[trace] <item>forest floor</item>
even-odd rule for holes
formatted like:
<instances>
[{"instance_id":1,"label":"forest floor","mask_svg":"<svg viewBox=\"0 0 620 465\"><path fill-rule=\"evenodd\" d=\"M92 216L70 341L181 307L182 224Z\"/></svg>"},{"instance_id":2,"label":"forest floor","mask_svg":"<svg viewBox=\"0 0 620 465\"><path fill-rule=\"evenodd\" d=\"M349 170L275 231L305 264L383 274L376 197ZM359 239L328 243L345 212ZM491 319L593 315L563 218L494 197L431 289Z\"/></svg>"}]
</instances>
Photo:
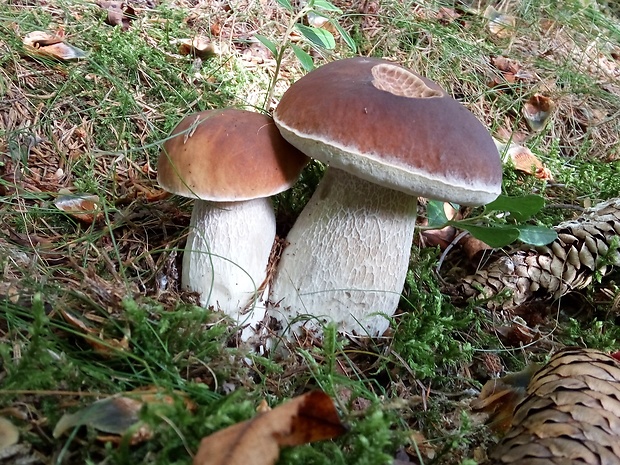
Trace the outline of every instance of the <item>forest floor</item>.
<instances>
[{"instance_id":1,"label":"forest floor","mask_svg":"<svg viewBox=\"0 0 620 465\"><path fill-rule=\"evenodd\" d=\"M306 340L290 345L288 354L257 353L239 341L238 330L221 314L197 307L197 296L179 289L181 259L193 201L166 194L157 184L155 169L161 145L182 117L203 110L236 106L271 113L289 85L304 74L305 56L285 47L280 65L264 42L280 47L292 42L318 65L356 55L383 57L414 70L438 83L472 112L497 139L527 146L544 169L527 173L505 164L503 193L512 196L537 194L547 203L528 223L549 227L578 216L584 208L620 194L620 18L594 2L538 0L475 2L375 0L316 2L314 7L333 21L325 26L335 39L334 47L314 45L290 25L294 15L283 0L129 1L13 0L0 3L0 260L4 277L0 283L0 415L18 428L21 437L15 445L0 448L0 463L84 464L190 463L202 436L253 416L262 399L272 406L317 387L331 395L349 429L340 439L284 449L279 464L483 463L496 438L482 415L469 408L485 381L544 359L565 344L609 350L620 349L618 274L612 273L557 301L534 302L516 311L490 310L484 302L471 302L454 295L445 281L483 266L466 257L459 244L447 253L417 235L401 304L388 332L382 338L350 340L328 326L322 341ZM284 237L320 179L323 167L316 162L309 165L294 189L275 197L279 236ZM87 406L123 393L141 400L130 412L89 412ZM71 45L69 61L41 50L58 41ZM210 44L205 54L185 49L182 42L201 37ZM57 427L64 414L86 411L71 427ZM123 415L140 418L140 428L122 428ZM528 122L532 113L550 113L543 125ZM43 40L32 35L35 30L52 34ZM103 426L99 415L117 417Z\"/></svg>"}]
</instances>

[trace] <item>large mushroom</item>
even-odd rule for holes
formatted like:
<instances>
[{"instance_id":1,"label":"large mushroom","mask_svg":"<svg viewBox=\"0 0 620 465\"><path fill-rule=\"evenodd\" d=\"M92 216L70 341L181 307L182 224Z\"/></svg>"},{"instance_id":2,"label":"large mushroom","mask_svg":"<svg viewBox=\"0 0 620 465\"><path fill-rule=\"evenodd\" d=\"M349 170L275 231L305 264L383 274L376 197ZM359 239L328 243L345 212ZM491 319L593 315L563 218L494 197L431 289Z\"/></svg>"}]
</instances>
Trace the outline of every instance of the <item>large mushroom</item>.
<instances>
[{"instance_id":1,"label":"large mushroom","mask_svg":"<svg viewBox=\"0 0 620 465\"><path fill-rule=\"evenodd\" d=\"M287 237L288 242L275 275L270 300L274 303L270 311L285 326L315 328L317 320L335 321L343 332L375 336L385 332L397 307L408 267L417 210L417 195L467 205L481 205L493 200L500 194L502 170L499 154L488 131L470 112L433 82L405 68L381 59L353 58L329 63L311 72L296 82L285 92L274 114L275 123L286 140L306 154L327 164L325 175Z\"/></svg>"},{"instance_id":2,"label":"large mushroom","mask_svg":"<svg viewBox=\"0 0 620 465\"><path fill-rule=\"evenodd\" d=\"M164 145L158 161L158 180L161 186L171 193L195 199L188 236L183 258L182 283L184 288L200 293L200 305L221 310L238 321L245 317L244 310L255 305L259 290L265 279L268 262L275 235L275 215L269 197L291 187L308 161L306 157L282 138L270 117L257 113L234 109L225 109L200 112L186 117L180 122Z\"/></svg>"}]
</instances>

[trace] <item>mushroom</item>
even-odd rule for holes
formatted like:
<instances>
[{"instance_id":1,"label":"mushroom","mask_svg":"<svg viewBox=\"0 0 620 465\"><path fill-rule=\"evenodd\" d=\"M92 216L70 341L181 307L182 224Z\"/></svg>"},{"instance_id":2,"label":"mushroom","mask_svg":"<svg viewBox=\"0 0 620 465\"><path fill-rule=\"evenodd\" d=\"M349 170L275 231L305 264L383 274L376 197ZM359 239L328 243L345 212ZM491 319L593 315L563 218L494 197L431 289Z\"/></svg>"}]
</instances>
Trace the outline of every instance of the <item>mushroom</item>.
<instances>
[{"instance_id":1,"label":"mushroom","mask_svg":"<svg viewBox=\"0 0 620 465\"><path fill-rule=\"evenodd\" d=\"M417 210L417 195L469 205L481 205L493 200L500 194L502 174L500 158L492 138L476 117L433 82L401 66L379 59L358 57L329 63L311 72L296 82L285 92L274 114L274 120L286 140L306 154L327 164L325 175L291 230L272 285L270 313L292 329L317 327L316 320L335 321L342 332L374 336L381 335L389 325L388 317L395 313L408 268ZM301 314L313 317L302 322Z\"/></svg>"},{"instance_id":2,"label":"mushroom","mask_svg":"<svg viewBox=\"0 0 620 465\"><path fill-rule=\"evenodd\" d=\"M225 109L200 112L186 117L178 125L164 144L158 163L158 181L163 188L172 193L195 199L183 261L182 287L200 293L200 305L212 306L239 320L246 309L255 304L262 284L266 277L266 270L275 235L275 215L269 197L291 187L308 161L306 157L282 138L270 117L257 113L234 109Z\"/></svg>"}]
</instances>

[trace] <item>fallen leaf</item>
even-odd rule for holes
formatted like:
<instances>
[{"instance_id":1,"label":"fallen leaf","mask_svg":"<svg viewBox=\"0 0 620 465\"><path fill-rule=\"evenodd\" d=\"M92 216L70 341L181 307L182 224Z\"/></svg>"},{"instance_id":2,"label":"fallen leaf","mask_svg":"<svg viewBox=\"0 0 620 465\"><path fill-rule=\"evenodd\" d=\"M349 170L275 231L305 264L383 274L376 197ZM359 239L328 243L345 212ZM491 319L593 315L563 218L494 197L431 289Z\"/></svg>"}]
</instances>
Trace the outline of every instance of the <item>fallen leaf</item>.
<instances>
[{"instance_id":1,"label":"fallen leaf","mask_svg":"<svg viewBox=\"0 0 620 465\"><path fill-rule=\"evenodd\" d=\"M442 24L446 25L451 23L455 21L462 16L462 15L452 8L442 6L439 9L436 16L438 21Z\"/></svg>"},{"instance_id":2,"label":"fallen leaf","mask_svg":"<svg viewBox=\"0 0 620 465\"><path fill-rule=\"evenodd\" d=\"M5 226L7 236L11 242L21 245L28 248L35 248L37 251L37 255L44 259L49 264L55 264L64 263L66 260L66 254L60 253L57 248L59 242L62 238L61 236L43 237L35 234L25 233L20 233L10 228Z\"/></svg>"},{"instance_id":3,"label":"fallen leaf","mask_svg":"<svg viewBox=\"0 0 620 465\"><path fill-rule=\"evenodd\" d=\"M199 36L191 39L180 39L176 42L179 43L179 53L182 55L191 55L199 58L206 59L220 54L219 48L208 39L204 37Z\"/></svg>"},{"instance_id":4,"label":"fallen leaf","mask_svg":"<svg viewBox=\"0 0 620 465\"><path fill-rule=\"evenodd\" d=\"M151 438L152 432L148 426L140 423L139 414L145 404L154 405L171 405L176 401L172 396L163 394L155 388L146 388L132 391L132 397L124 396L116 396L97 401L73 413L63 415L54 428L53 435L56 439L70 429L81 426L87 426L107 434L96 437L103 442L120 443L127 432L131 430L130 444L134 445L145 441ZM183 398L185 405L190 412L197 406L181 394Z\"/></svg>"},{"instance_id":5,"label":"fallen leaf","mask_svg":"<svg viewBox=\"0 0 620 465\"><path fill-rule=\"evenodd\" d=\"M593 109L586 106L575 106L573 116L576 121L586 127L591 127L596 126L600 124L605 120L606 116L605 112L599 109Z\"/></svg>"},{"instance_id":6,"label":"fallen leaf","mask_svg":"<svg viewBox=\"0 0 620 465\"><path fill-rule=\"evenodd\" d=\"M17 443L19 439L19 431L15 425L9 420L3 417L0 417L0 450L7 448Z\"/></svg>"},{"instance_id":7,"label":"fallen leaf","mask_svg":"<svg viewBox=\"0 0 620 465\"><path fill-rule=\"evenodd\" d=\"M84 339L93 349L97 354L105 356L110 356L120 351L125 352L129 350L129 337L126 333L122 339L105 339L101 331L90 327L83 321L71 313L63 309L59 309L58 311L66 322L75 329L79 330Z\"/></svg>"},{"instance_id":8,"label":"fallen leaf","mask_svg":"<svg viewBox=\"0 0 620 465\"><path fill-rule=\"evenodd\" d=\"M102 218L103 214L100 209L99 204L100 200L98 196L86 194L75 194L71 195L61 195L55 200L54 205L59 209L67 213L74 218L88 225L92 224Z\"/></svg>"},{"instance_id":9,"label":"fallen leaf","mask_svg":"<svg viewBox=\"0 0 620 465\"><path fill-rule=\"evenodd\" d=\"M268 465L276 463L280 447L298 445L333 438L344 433L345 428L340 421L338 414L330 397L321 391L312 391L264 413L260 413L252 419L219 431L203 439L193 462L194 465Z\"/></svg>"},{"instance_id":10,"label":"fallen leaf","mask_svg":"<svg viewBox=\"0 0 620 465\"><path fill-rule=\"evenodd\" d=\"M446 226L440 229L432 229L422 230L420 234L421 244L422 246L431 247L439 246L444 251L452 242L456 235L456 229L452 226ZM443 207L445 217L451 220L456 220L461 219L458 210L456 210L450 202L444 202Z\"/></svg>"},{"instance_id":11,"label":"fallen leaf","mask_svg":"<svg viewBox=\"0 0 620 465\"><path fill-rule=\"evenodd\" d=\"M251 44L243 50L242 55L245 60L250 63L255 64L260 64L264 63L273 58L270 50L260 42L251 43Z\"/></svg>"},{"instance_id":12,"label":"fallen leaf","mask_svg":"<svg viewBox=\"0 0 620 465\"><path fill-rule=\"evenodd\" d=\"M211 35L215 36L219 36L222 31L222 24L218 19L214 19L210 27L210 31Z\"/></svg>"},{"instance_id":13,"label":"fallen leaf","mask_svg":"<svg viewBox=\"0 0 620 465\"><path fill-rule=\"evenodd\" d=\"M309 25L316 28L321 28L325 26L326 26L329 21L329 18L320 14L315 13L317 12L310 11L307 15L307 20Z\"/></svg>"},{"instance_id":14,"label":"fallen leaf","mask_svg":"<svg viewBox=\"0 0 620 465\"><path fill-rule=\"evenodd\" d=\"M541 180L552 180L553 178L550 170L526 147L514 144L511 144L506 151L504 156L506 161L510 161L516 170L532 175Z\"/></svg>"},{"instance_id":15,"label":"fallen leaf","mask_svg":"<svg viewBox=\"0 0 620 465\"><path fill-rule=\"evenodd\" d=\"M186 394L180 391L173 391L175 397L164 393L158 388L154 386L148 386L135 389L131 393L132 396L136 396L143 402L147 404L158 404L173 405L176 399L180 398L183 401L184 405L188 411L192 412L196 410L197 406L192 400L188 398Z\"/></svg>"},{"instance_id":16,"label":"fallen leaf","mask_svg":"<svg viewBox=\"0 0 620 465\"><path fill-rule=\"evenodd\" d=\"M116 1L100 0L96 2L98 6L107 11L106 23L113 26L121 26L122 30L124 31L128 30L132 21L136 18L136 14L134 8L124 1Z\"/></svg>"},{"instance_id":17,"label":"fallen leaf","mask_svg":"<svg viewBox=\"0 0 620 465\"><path fill-rule=\"evenodd\" d=\"M519 372L511 373L500 378L491 379L484 385L478 398L474 400L469 404L473 411L480 411L489 414L487 423L496 433L503 433L507 431L511 424L516 405L525 397L527 387L533 375L540 367L535 364L531 364L523 370Z\"/></svg>"},{"instance_id":18,"label":"fallen leaf","mask_svg":"<svg viewBox=\"0 0 620 465\"><path fill-rule=\"evenodd\" d=\"M441 250L445 250L452 242L456 235L456 229L452 226L447 226L443 228L439 229L422 230L420 234L420 245L423 247L435 247L439 246Z\"/></svg>"},{"instance_id":19,"label":"fallen leaf","mask_svg":"<svg viewBox=\"0 0 620 465\"><path fill-rule=\"evenodd\" d=\"M507 58L503 56L497 56L495 57L491 57L491 64L497 69L502 72L502 75L507 82L511 83L515 82L517 73L521 70L520 64L515 61L511 59Z\"/></svg>"},{"instance_id":20,"label":"fallen leaf","mask_svg":"<svg viewBox=\"0 0 620 465\"><path fill-rule=\"evenodd\" d=\"M408 454L413 457L419 457L418 453L423 456L423 458L430 460L434 460L436 453L436 448L424 435L424 434L418 431L412 431L409 436L411 444L407 449Z\"/></svg>"},{"instance_id":21,"label":"fallen leaf","mask_svg":"<svg viewBox=\"0 0 620 465\"><path fill-rule=\"evenodd\" d=\"M516 19L514 16L502 13L496 10L496 9L489 5L484 12L484 16L488 21L488 30L494 35L499 38L506 38L510 37L514 34L516 23Z\"/></svg>"},{"instance_id":22,"label":"fallen leaf","mask_svg":"<svg viewBox=\"0 0 620 465\"><path fill-rule=\"evenodd\" d=\"M476 238L470 234L469 234L460 241L461 247L466 255L470 261L477 263L480 261L480 254L485 251L492 250L493 248L481 240Z\"/></svg>"},{"instance_id":23,"label":"fallen leaf","mask_svg":"<svg viewBox=\"0 0 620 465\"><path fill-rule=\"evenodd\" d=\"M139 420L139 412L143 405L142 401L126 397L112 397L97 401L73 413L63 415L56 425L53 432L54 438L58 438L68 430L80 426L89 426L106 433L122 435Z\"/></svg>"},{"instance_id":24,"label":"fallen leaf","mask_svg":"<svg viewBox=\"0 0 620 465\"><path fill-rule=\"evenodd\" d=\"M550 117L553 113L555 109L555 103L551 98L538 94L534 94L524 105L522 112L525 119L531 129L537 132L542 130L546 125Z\"/></svg>"},{"instance_id":25,"label":"fallen leaf","mask_svg":"<svg viewBox=\"0 0 620 465\"><path fill-rule=\"evenodd\" d=\"M511 124L510 121L506 121L505 125L499 126L496 130L496 135L499 140L497 146L498 144L498 150L504 150L506 146L505 142L509 142L513 144L523 145L528 139L528 135L526 132L517 130L513 131L510 127Z\"/></svg>"},{"instance_id":26,"label":"fallen leaf","mask_svg":"<svg viewBox=\"0 0 620 465\"><path fill-rule=\"evenodd\" d=\"M553 29L557 26L557 22L551 19L547 18L543 18L539 20L539 25L542 33L547 34Z\"/></svg>"},{"instance_id":27,"label":"fallen leaf","mask_svg":"<svg viewBox=\"0 0 620 465\"><path fill-rule=\"evenodd\" d=\"M503 56L490 57L490 62L497 70L501 72L501 76L493 75L491 82L487 83L491 88L501 84L527 81L532 81L537 78L535 74L522 68L520 64L514 60Z\"/></svg>"},{"instance_id":28,"label":"fallen leaf","mask_svg":"<svg viewBox=\"0 0 620 465\"><path fill-rule=\"evenodd\" d=\"M61 61L73 61L81 59L87 56L86 52L78 48L64 42L62 37L43 31L33 31L24 36L23 41L24 47L29 55L49 58Z\"/></svg>"},{"instance_id":29,"label":"fallen leaf","mask_svg":"<svg viewBox=\"0 0 620 465\"><path fill-rule=\"evenodd\" d=\"M504 325L495 327L496 333L501 336L505 344L512 347L518 347L529 344L541 338L540 331L536 328L529 327L525 321L520 317L515 317L510 325Z\"/></svg>"}]
</instances>

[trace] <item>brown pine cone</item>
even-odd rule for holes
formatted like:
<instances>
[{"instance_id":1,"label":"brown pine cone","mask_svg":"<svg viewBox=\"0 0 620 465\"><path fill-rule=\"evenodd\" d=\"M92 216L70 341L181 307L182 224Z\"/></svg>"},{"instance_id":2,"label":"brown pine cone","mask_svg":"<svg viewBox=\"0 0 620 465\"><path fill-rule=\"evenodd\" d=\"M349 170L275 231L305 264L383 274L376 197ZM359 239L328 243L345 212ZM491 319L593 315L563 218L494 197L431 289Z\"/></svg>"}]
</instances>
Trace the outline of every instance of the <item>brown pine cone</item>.
<instances>
[{"instance_id":1,"label":"brown pine cone","mask_svg":"<svg viewBox=\"0 0 620 465\"><path fill-rule=\"evenodd\" d=\"M620 465L620 362L611 356L595 350L576 348L567 348L556 353L549 362L534 374L527 388L525 397L517 406L508 432L497 446L489 455L494 465Z\"/></svg>"},{"instance_id":2,"label":"brown pine cone","mask_svg":"<svg viewBox=\"0 0 620 465\"><path fill-rule=\"evenodd\" d=\"M558 234L558 239L547 246L537 247L524 245L496 252L494 259L476 273L465 278L459 286L459 292L466 296L480 299L492 297L503 291L509 291L510 297L501 303L489 301L489 308L511 309L535 298L545 299L558 298L574 290L586 287L597 274L602 276L608 273L613 265L620 265L620 254L617 247L620 236L620 198L598 204L574 220L565 222L554 228Z\"/></svg>"}]
</instances>

